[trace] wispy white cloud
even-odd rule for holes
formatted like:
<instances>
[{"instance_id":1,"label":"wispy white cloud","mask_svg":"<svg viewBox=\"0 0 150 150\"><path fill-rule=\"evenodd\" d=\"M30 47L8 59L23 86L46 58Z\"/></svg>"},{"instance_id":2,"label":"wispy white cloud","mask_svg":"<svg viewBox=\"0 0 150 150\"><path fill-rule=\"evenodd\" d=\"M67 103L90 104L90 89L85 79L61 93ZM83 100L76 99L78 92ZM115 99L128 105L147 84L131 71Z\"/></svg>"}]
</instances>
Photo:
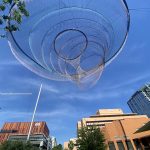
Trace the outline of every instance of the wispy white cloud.
<instances>
[{"instance_id":1,"label":"wispy white cloud","mask_svg":"<svg viewBox=\"0 0 150 150\"><path fill-rule=\"evenodd\" d=\"M129 50L128 48L129 53L127 54L134 54L138 51L136 50L142 50L147 44L147 42L143 42L137 45L137 43L133 43L132 46L131 44Z\"/></svg>"},{"instance_id":2,"label":"wispy white cloud","mask_svg":"<svg viewBox=\"0 0 150 150\"><path fill-rule=\"evenodd\" d=\"M113 91L107 90L95 91L91 93L81 94L83 93L78 94L74 93L68 93L64 95L63 95L59 98L67 101L88 101L86 102L95 101L106 101L106 100L111 98L112 99L118 98L120 95L124 95L130 93L134 92L133 91L132 89L128 90L124 90L126 91L121 90Z\"/></svg>"},{"instance_id":3,"label":"wispy white cloud","mask_svg":"<svg viewBox=\"0 0 150 150\"><path fill-rule=\"evenodd\" d=\"M21 93L17 92L19 93L11 92L6 92L8 93L4 92L0 92L0 96L26 96L24 95L28 96L33 94L31 93Z\"/></svg>"},{"instance_id":4,"label":"wispy white cloud","mask_svg":"<svg viewBox=\"0 0 150 150\"><path fill-rule=\"evenodd\" d=\"M126 86L132 85L146 79L149 79L150 81L150 72L146 72L148 73L144 73L140 75L129 80L130 79L123 81L125 82L120 82L120 84L110 84L113 86L109 86L108 85L107 90L110 90L122 88Z\"/></svg>"},{"instance_id":5,"label":"wispy white cloud","mask_svg":"<svg viewBox=\"0 0 150 150\"><path fill-rule=\"evenodd\" d=\"M17 80L16 78L17 82L21 82L22 84L25 83L36 87L40 87L41 81L38 80L33 78L25 78L24 80L20 79L17 78ZM48 84L49 83L42 82L43 86L42 90L43 89L49 91L49 92L57 94L60 93L60 92L56 86Z\"/></svg>"},{"instance_id":6,"label":"wispy white cloud","mask_svg":"<svg viewBox=\"0 0 150 150\"><path fill-rule=\"evenodd\" d=\"M7 60L5 61L0 61L0 65L1 67L4 66L14 66L21 65L17 60L13 60L9 61L11 60Z\"/></svg>"},{"instance_id":7,"label":"wispy white cloud","mask_svg":"<svg viewBox=\"0 0 150 150\"><path fill-rule=\"evenodd\" d=\"M123 95L128 95L134 93L135 89L133 89L131 85L134 85L139 82L145 80L143 81L150 79L150 72L146 72L136 77L123 81L123 80L118 83L120 84L115 84L112 82L108 84L110 85L104 85L104 87L99 91L96 90L88 93L87 91L85 94L80 92L76 93L69 92L63 95L59 98L67 101L73 100L72 101L78 100L79 101L95 101L99 100L104 101L109 98L117 98ZM130 86L131 87L127 89L129 90L126 90L126 86Z\"/></svg>"},{"instance_id":8,"label":"wispy white cloud","mask_svg":"<svg viewBox=\"0 0 150 150\"><path fill-rule=\"evenodd\" d=\"M142 56L140 52L142 52L144 48L145 50L147 46L147 42L143 42L139 44L135 43L131 43L133 44L128 46L130 47L127 46L126 49L119 55L123 54L127 59L120 59L119 62L121 63L125 63L126 65L129 64L136 64L141 63L141 62L143 58L143 54Z\"/></svg>"},{"instance_id":9,"label":"wispy white cloud","mask_svg":"<svg viewBox=\"0 0 150 150\"><path fill-rule=\"evenodd\" d=\"M68 105L64 108L59 108L55 110L51 111L42 112L38 112L36 113L36 117L45 119L46 118L51 118L64 117L68 117L75 118L82 112L76 111L76 109L69 105ZM7 116L9 119L9 117L14 118L28 118L32 117L33 112L17 111L3 111L3 110L2 108L1 115L2 116Z\"/></svg>"},{"instance_id":10,"label":"wispy white cloud","mask_svg":"<svg viewBox=\"0 0 150 150\"><path fill-rule=\"evenodd\" d=\"M0 72L3 72L4 70L7 71L8 67L14 68L12 67L20 66L20 63L14 60L11 61L0 61Z\"/></svg>"},{"instance_id":11,"label":"wispy white cloud","mask_svg":"<svg viewBox=\"0 0 150 150\"><path fill-rule=\"evenodd\" d=\"M44 89L51 92L56 93L60 93L60 92L57 87L44 83L43 86Z\"/></svg>"}]
</instances>

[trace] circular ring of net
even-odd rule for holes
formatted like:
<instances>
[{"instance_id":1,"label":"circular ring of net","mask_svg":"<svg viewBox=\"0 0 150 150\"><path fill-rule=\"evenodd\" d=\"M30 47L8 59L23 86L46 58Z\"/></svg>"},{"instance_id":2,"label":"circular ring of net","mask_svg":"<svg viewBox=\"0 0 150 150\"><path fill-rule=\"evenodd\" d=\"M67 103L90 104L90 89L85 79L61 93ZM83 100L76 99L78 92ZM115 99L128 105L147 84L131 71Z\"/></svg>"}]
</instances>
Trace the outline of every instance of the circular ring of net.
<instances>
[{"instance_id":1,"label":"circular ring of net","mask_svg":"<svg viewBox=\"0 0 150 150\"><path fill-rule=\"evenodd\" d=\"M12 51L16 58L25 66L32 71L41 76L52 80L63 81L73 81L79 84L85 84L92 85L96 83L100 77L105 66L111 62L121 51L126 41L129 29L130 19L128 8L124 0L61 0L34 0L25 3L30 14L30 18L24 18L20 27L20 31L16 32L8 32L8 40ZM10 16L15 9L15 5L10 12ZM14 24L10 20L9 25Z\"/></svg>"},{"instance_id":2,"label":"circular ring of net","mask_svg":"<svg viewBox=\"0 0 150 150\"><path fill-rule=\"evenodd\" d=\"M82 55L82 54L86 49L88 44L88 40L86 35L81 31L77 29L67 29L65 30L64 30L57 34L57 35L54 39L54 49L57 55L61 58L65 60L72 60L76 59ZM79 39L80 37L80 41L79 43ZM70 36L71 34L71 38Z\"/></svg>"}]
</instances>

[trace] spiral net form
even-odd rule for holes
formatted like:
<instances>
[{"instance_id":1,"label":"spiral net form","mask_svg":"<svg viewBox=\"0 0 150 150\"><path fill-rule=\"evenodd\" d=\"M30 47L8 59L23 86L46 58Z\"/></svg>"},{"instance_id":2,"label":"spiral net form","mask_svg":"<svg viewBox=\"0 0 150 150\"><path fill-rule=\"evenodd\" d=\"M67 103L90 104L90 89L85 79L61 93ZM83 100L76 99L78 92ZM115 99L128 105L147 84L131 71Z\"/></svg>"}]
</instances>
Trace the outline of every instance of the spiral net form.
<instances>
[{"instance_id":1,"label":"spiral net form","mask_svg":"<svg viewBox=\"0 0 150 150\"><path fill-rule=\"evenodd\" d=\"M128 35L130 19L128 8L124 0L55 0L34 0L25 2L30 14L30 18L24 18L22 23L19 28L20 30L16 32L8 32L7 35L12 52L19 61L30 70L39 75L50 80L63 81L72 81L81 86L93 86L100 78L104 68L107 65L120 53L126 41ZM10 26L13 22L9 22Z\"/></svg>"}]
</instances>

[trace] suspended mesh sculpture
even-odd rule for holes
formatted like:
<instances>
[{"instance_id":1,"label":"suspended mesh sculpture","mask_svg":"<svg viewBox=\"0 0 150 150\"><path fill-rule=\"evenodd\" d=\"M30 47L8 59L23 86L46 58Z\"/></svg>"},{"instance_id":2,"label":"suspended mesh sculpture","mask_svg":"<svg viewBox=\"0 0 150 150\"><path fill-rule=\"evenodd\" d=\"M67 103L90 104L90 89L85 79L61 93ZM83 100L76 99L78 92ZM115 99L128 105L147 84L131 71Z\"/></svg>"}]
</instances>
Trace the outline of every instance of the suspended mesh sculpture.
<instances>
[{"instance_id":1,"label":"suspended mesh sculpture","mask_svg":"<svg viewBox=\"0 0 150 150\"><path fill-rule=\"evenodd\" d=\"M129 27L130 18L127 6L124 0L34 0L30 1L25 1L30 14L30 18L24 18L22 23L18 32L8 32L8 38L11 49L16 58L25 66L32 71L41 76L53 80L66 81L70 80L79 84L79 85L86 84L93 85L100 77L105 65L109 64L121 50L127 38ZM13 22L9 22L10 26ZM13 11L13 7L10 13Z\"/></svg>"}]
</instances>

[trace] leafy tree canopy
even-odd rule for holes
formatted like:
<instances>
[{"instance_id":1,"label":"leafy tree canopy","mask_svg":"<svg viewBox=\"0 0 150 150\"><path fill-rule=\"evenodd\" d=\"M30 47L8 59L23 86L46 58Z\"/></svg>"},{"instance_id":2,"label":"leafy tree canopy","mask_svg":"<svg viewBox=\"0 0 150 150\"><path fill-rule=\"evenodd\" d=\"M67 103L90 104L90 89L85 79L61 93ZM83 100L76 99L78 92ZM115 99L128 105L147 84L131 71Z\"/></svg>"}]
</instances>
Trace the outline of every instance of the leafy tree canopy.
<instances>
[{"instance_id":1,"label":"leafy tree canopy","mask_svg":"<svg viewBox=\"0 0 150 150\"><path fill-rule=\"evenodd\" d=\"M105 140L103 133L101 132L99 128L93 127L82 127L82 128L78 130L78 138L76 142L77 148L79 150L104 150L106 149Z\"/></svg>"},{"instance_id":2,"label":"leafy tree canopy","mask_svg":"<svg viewBox=\"0 0 150 150\"><path fill-rule=\"evenodd\" d=\"M2 2L0 4L0 37L3 38L6 36L5 33L7 31L11 31L11 32L19 30L19 24L23 23L22 22L23 15L24 16L28 17L29 16L29 12L27 11L26 6L24 0L2 0ZM10 21L14 23L11 23L11 25L8 24L9 21L10 23ZM11 14L10 12L11 9Z\"/></svg>"},{"instance_id":3,"label":"leafy tree canopy","mask_svg":"<svg viewBox=\"0 0 150 150\"><path fill-rule=\"evenodd\" d=\"M51 150L63 150L63 148L61 144L60 144L56 146Z\"/></svg>"},{"instance_id":4,"label":"leafy tree canopy","mask_svg":"<svg viewBox=\"0 0 150 150\"><path fill-rule=\"evenodd\" d=\"M29 143L24 143L20 141L8 141L4 142L4 143L0 145L0 150L39 150L39 148L35 147L30 143L28 142Z\"/></svg>"},{"instance_id":5,"label":"leafy tree canopy","mask_svg":"<svg viewBox=\"0 0 150 150\"><path fill-rule=\"evenodd\" d=\"M71 140L68 144L68 146L69 150L73 150L74 148L74 144Z\"/></svg>"}]
</instances>

